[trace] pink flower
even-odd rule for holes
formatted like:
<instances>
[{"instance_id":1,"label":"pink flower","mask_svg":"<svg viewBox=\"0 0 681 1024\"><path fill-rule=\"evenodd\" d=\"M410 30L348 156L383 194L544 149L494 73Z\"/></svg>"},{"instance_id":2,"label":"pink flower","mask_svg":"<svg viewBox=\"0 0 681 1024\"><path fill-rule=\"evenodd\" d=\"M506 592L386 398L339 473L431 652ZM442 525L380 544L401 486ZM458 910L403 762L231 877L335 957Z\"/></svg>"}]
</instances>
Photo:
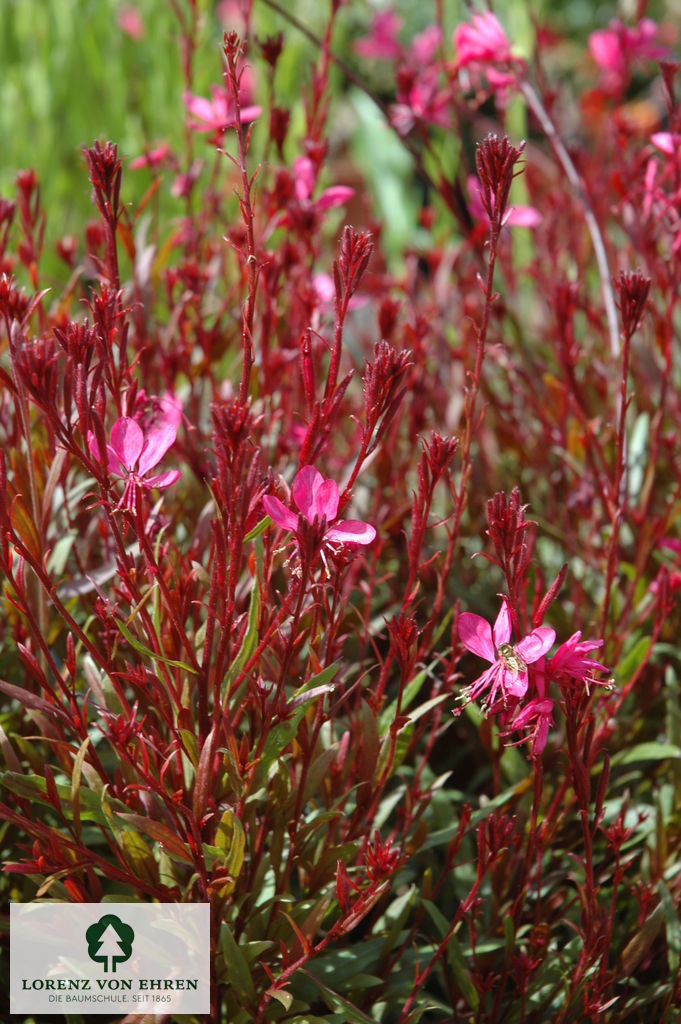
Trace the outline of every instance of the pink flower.
<instances>
[{"instance_id":1,"label":"pink flower","mask_svg":"<svg viewBox=\"0 0 681 1024\"><path fill-rule=\"evenodd\" d=\"M472 16L472 24L465 23L457 27L453 36L453 43L457 53L457 64L459 68L480 64L509 63L513 58L509 42L501 25L495 15L490 12L479 13Z\"/></svg>"},{"instance_id":2,"label":"pink flower","mask_svg":"<svg viewBox=\"0 0 681 1024\"><path fill-rule=\"evenodd\" d=\"M402 52L402 48L396 37L402 26L402 20L393 10L378 11L374 16L370 35L356 42L354 49L363 57L381 60L390 60L399 58Z\"/></svg>"},{"instance_id":3,"label":"pink flower","mask_svg":"<svg viewBox=\"0 0 681 1024\"><path fill-rule=\"evenodd\" d=\"M442 43L442 32L439 26L435 25L430 25L422 32L415 36L411 45L409 53L410 58L418 65L423 67L431 62L435 57L439 48Z\"/></svg>"},{"instance_id":4,"label":"pink flower","mask_svg":"<svg viewBox=\"0 0 681 1024\"><path fill-rule=\"evenodd\" d=\"M530 725L531 731L524 739L529 740L531 755L535 758L540 756L545 748L550 727L553 723L552 717L553 707L553 701L549 699L533 698L515 715L511 723L511 730L525 729Z\"/></svg>"},{"instance_id":5,"label":"pink flower","mask_svg":"<svg viewBox=\"0 0 681 1024\"><path fill-rule=\"evenodd\" d=\"M313 163L308 157L299 157L294 160L294 174L295 180L294 189L297 200L302 204L311 201L315 209L319 212L344 204L354 195L354 189L347 186L332 186L323 191L316 201L311 199L316 183L317 174Z\"/></svg>"},{"instance_id":6,"label":"pink flower","mask_svg":"<svg viewBox=\"0 0 681 1024\"><path fill-rule=\"evenodd\" d=\"M226 88L213 85L211 89L212 99L195 95L187 91L183 93L183 101L191 117L187 122L190 128L198 132L213 132L222 133L226 128L235 125L235 108L231 97ZM261 107L254 105L241 107L240 118L242 124L248 123L256 119L261 112Z\"/></svg>"},{"instance_id":7,"label":"pink flower","mask_svg":"<svg viewBox=\"0 0 681 1024\"><path fill-rule=\"evenodd\" d=\"M644 18L634 28L629 28L617 19L612 21L607 29L595 31L589 37L589 48L595 61L605 73L606 84L618 91L629 78L632 63L637 60L664 58L666 50L655 43L658 27L654 21Z\"/></svg>"},{"instance_id":8,"label":"pink flower","mask_svg":"<svg viewBox=\"0 0 681 1024\"><path fill-rule=\"evenodd\" d=\"M246 23L242 13L241 4L236 0L221 0L216 9L216 13L223 26L228 30L235 30L242 36L246 29Z\"/></svg>"},{"instance_id":9,"label":"pink flower","mask_svg":"<svg viewBox=\"0 0 681 1024\"><path fill-rule=\"evenodd\" d=\"M313 275L312 284L317 297L318 307L323 311L328 311L333 309L336 295L334 282L330 275L322 272ZM370 300L364 295L357 293L350 298L347 304L348 311L364 306Z\"/></svg>"},{"instance_id":10,"label":"pink flower","mask_svg":"<svg viewBox=\"0 0 681 1024\"><path fill-rule=\"evenodd\" d=\"M501 698L506 704L508 697L523 697L528 690L528 677L527 666L539 660L551 647L555 639L555 631L548 626L535 629L514 646L509 643L512 631L511 615L508 602L505 597L493 628L484 618L472 613L462 613L458 620L458 630L461 641L468 650L490 662L491 666L465 690L463 696L465 703L472 701L485 691L490 690L489 698L486 702L488 708L494 707L500 693Z\"/></svg>"},{"instance_id":11,"label":"pink flower","mask_svg":"<svg viewBox=\"0 0 681 1024\"><path fill-rule=\"evenodd\" d=\"M398 133L405 136L411 131L416 121L420 121L447 126L450 121L449 109L451 102L451 94L449 90L439 88L439 70L435 67L427 67L417 75L405 76L407 80L398 91L398 102L391 109L391 120Z\"/></svg>"},{"instance_id":12,"label":"pink flower","mask_svg":"<svg viewBox=\"0 0 681 1024\"><path fill-rule=\"evenodd\" d=\"M304 220L306 215L323 213L327 210L345 204L354 194L354 189L348 186L332 186L323 191L317 199L312 198L318 175L315 165L308 157L299 157L294 160L293 169L293 188L295 199L288 210L284 210L271 221L266 233L266 238L278 227L292 226L300 214Z\"/></svg>"},{"instance_id":13,"label":"pink flower","mask_svg":"<svg viewBox=\"0 0 681 1024\"><path fill-rule=\"evenodd\" d=\"M533 207L529 206L518 205L510 207L504 219L504 224L509 226L535 228L543 219L541 213ZM470 196L469 209L472 216L479 220L489 223L489 219L480 198L480 188L478 178L472 175L467 178L468 191Z\"/></svg>"},{"instance_id":14,"label":"pink flower","mask_svg":"<svg viewBox=\"0 0 681 1024\"><path fill-rule=\"evenodd\" d=\"M676 153L681 153L681 135L677 135L667 132L659 132L653 134L650 140L659 150L667 155L672 156Z\"/></svg>"},{"instance_id":15,"label":"pink flower","mask_svg":"<svg viewBox=\"0 0 681 1024\"><path fill-rule=\"evenodd\" d=\"M547 670L553 676L562 675L585 684L588 690L589 684L610 686L610 680L602 681L594 677L593 672L608 672L607 667L588 656L602 645L602 641L581 641L581 631L577 631L559 647L555 654L547 663Z\"/></svg>"},{"instance_id":16,"label":"pink flower","mask_svg":"<svg viewBox=\"0 0 681 1024\"><path fill-rule=\"evenodd\" d=\"M161 165L171 153L170 146L166 143L161 143L159 146L131 160L129 167L134 170L147 167L151 169L155 169Z\"/></svg>"},{"instance_id":17,"label":"pink flower","mask_svg":"<svg viewBox=\"0 0 681 1024\"><path fill-rule=\"evenodd\" d=\"M120 29L133 40L137 41L144 37L145 33L145 27L141 15L137 9L133 7L125 7L118 12L116 20Z\"/></svg>"},{"instance_id":18,"label":"pink flower","mask_svg":"<svg viewBox=\"0 0 681 1024\"><path fill-rule=\"evenodd\" d=\"M292 489L293 499L301 515L311 524L316 518L320 521L324 518L327 524L324 534L324 542L332 544L353 544L368 545L375 539L376 531L370 524L355 520L340 520L331 525L336 519L339 501L339 490L335 481L323 477L316 469L309 465L302 468L297 474ZM276 496L266 495L262 501L266 512L278 526L286 530L296 531L298 527L298 515L288 508Z\"/></svg>"},{"instance_id":19,"label":"pink flower","mask_svg":"<svg viewBox=\"0 0 681 1024\"><path fill-rule=\"evenodd\" d=\"M136 502L136 490L138 486L150 489L161 489L170 486L181 477L180 470L172 470L149 476L149 471L155 467L175 441L182 413L181 404L175 396L168 395L160 399L147 418L147 425L141 426L136 419L126 416L120 418L114 423L105 454L101 452L95 436L92 432L88 432L88 442L92 455L106 466L110 473L126 480L124 490L118 505L134 511Z\"/></svg>"}]
</instances>

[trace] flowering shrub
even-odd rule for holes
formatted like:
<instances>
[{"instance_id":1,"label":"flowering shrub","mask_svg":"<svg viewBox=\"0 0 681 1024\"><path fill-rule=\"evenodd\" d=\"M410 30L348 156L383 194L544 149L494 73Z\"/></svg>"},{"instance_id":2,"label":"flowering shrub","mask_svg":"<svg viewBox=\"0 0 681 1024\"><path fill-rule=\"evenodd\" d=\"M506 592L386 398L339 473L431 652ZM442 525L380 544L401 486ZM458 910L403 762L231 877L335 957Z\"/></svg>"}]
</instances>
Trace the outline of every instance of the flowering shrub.
<instances>
[{"instance_id":1,"label":"flowering shrub","mask_svg":"<svg viewBox=\"0 0 681 1024\"><path fill-rule=\"evenodd\" d=\"M241 25L223 36L224 75L206 98L195 91L192 61L200 24L194 3L176 7L183 59L184 151L156 139L142 155L97 141L83 150L97 219L55 245L66 272L60 288L42 275L50 212L42 207L37 171L19 172L15 197L0 199L0 563L2 582L3 893L18 901L206 901L211 909L212 1020L240 1024L337 1022L676 1020L680 1011L681 693L678 676L681 376L677 357L681 263L680 111L665 27L647 20L595 30L573 78L555 81L542 63L528 62L495 13L479 13L453 29L437 20L419 33L389 9L368 20L362 5L333 3L323 36L303 25L315 53L295 115L276 103L280 61L302 25L271 0L219 8ZM334 120L350 85L371 95L423 190L420 229L393 269L363 175L338 154ZM125 202L128 167L151 182L137 208ZM126 7L124 30L133 41L151 30ZM537 47L575 47L540 28ZM374 91L375 64L388 74L392 94ZM154 201L161 191L177 203L171 220ZM354 34L345 58L333 41ZM275 10L282 34L264 34Z\"/></svg>"}]
</instances>

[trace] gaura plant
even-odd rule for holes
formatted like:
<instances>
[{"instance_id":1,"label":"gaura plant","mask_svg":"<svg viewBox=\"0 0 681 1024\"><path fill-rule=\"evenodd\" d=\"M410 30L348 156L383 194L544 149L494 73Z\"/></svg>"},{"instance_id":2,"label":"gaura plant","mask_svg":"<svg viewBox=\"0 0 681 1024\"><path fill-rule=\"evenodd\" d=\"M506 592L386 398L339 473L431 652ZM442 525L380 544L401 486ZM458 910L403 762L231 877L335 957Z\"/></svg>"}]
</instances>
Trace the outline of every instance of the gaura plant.
<instances>
[{"instance_id":1,"label":"gaura plant","mask_svg":"<svg viewBox=\"0 0 681 1024\"><path fill-rule=\"evenodd\" d=\"M530 48L491 10L450 25L446 4L415 10L332 3L321 29L271 0L219 5L214 17L240 20L240 36L228 24L212 89L197 68L201 33L219 29L194 3L174 4L182 62L169 100L183 130L132 154L100 140L83 151L95 211L77 235L55 239L47 167L18 173L14 195L0 199L0 503L3 897L15 900L204 902L211 907L212 1022L408 1024L418 1021L538 1022L676 1020L681 1006L678 633L681 574L679 451L680 121L670 25L643 20L597 26L582 40L539 22ZM137 20L125 46L146 45Z\"/></svg>"}]
</instances>

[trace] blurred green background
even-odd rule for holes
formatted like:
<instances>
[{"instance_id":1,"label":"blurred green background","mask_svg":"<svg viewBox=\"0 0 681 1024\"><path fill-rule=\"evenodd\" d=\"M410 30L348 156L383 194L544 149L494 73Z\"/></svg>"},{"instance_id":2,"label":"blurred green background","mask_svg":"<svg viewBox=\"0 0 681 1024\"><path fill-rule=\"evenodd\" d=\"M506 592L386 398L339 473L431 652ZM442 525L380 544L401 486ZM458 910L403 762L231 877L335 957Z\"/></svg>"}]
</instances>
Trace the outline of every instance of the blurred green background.
<instances>
[{"instance_id":1,"label":"blurred green background","mask_svg":"<svg viewBox=\"0 0 681 1024\"><path fill-rule=\"evenodd\" d=\"M15 171L32 166L38 173L49 218L44 270L62 275L53 254L55 240L66 233L80 233L84 221L93 215L81 147L97 138L115 140L123 157L133 157L161 139L181 149L184 121L178 19L169 0L0 0L0 195L13 198ZM330 128L344 133L351 156L360 173L366 175L377 202L377 216L391 211L391 247L396 251L414 229L419 197L410 193L410 162L392 131L382 126L380 115L371 102L355 90L347 93ZM586 61L584 46L589 31L604 25L616 14L630 15L635 4L593 3L589 0L530 0L500 0L494 6L518 49L529 54L534 36L533 21L549 23L570 38L567 47L551 53L568 75ZM261 0L254 0L254 29L262 37L284 28L286 43L275 81L277 103L293 110L293 144L302 118L301 92L316 48ZM353 53L352 42L368 31L373 14L385 4L351 0L341 9L333 45L387 100L392 86L390 66L361 60ZM210 84L221 81L221 34L229 24L228 4L198 0L200 30L194 62L194 92L207 95ZM401 11L406 39L433 20L435 2L403 0L390 6ZM315 0L285 0L286 9L319 33L323 28L329 4ZM151 181L145 170L125 173L123 193L127 202L139 199ZM131 7L138 12L145 32L138 40L130 37L120 26L121 13ZM469 7L458 0L443 0L447 32L468 15ZM681 0L648 5L648 14L681 22ZM162 210L180 216L183 207L163 189ZM181 13L188 13L188 0L174 0ZM195 139L196 152L203 152L204 138Z\"/></svg>"}]
</instances>

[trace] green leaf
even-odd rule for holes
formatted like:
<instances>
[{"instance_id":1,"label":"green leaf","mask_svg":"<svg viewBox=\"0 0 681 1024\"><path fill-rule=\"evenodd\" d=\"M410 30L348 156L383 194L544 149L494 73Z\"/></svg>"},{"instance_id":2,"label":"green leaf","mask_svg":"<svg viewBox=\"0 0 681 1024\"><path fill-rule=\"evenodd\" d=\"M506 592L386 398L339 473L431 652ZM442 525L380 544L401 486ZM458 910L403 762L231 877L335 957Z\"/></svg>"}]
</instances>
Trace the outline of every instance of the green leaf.
<instances>
[{"instance_id":1,"label":"green leaf","mask_svg":"<svg viewBox=\"0 0 681 1024\"><path fill-rule=\"evenodd\" d=\"M293 997L291 993L282 989L277 989L270 988L267 991L270 996L281 1003L286 1011L288 1011L293 1001Z\"/></svg>"},{"instance_id":2,"label":"green leaf","mask_svg":"<svg viewBox=\"0 0 681 1024\"><path fill-rule=\"evenodd\" d=\"M646 658L652 644L652 637L641 637L634 645L623 657L615 668L614 675L619 684L626 684L631 680Z\"/></svg>"},{"instance_id":3,"label":"green leaf","mask_svg":"<svg viewBox=\"0 0 681 1024\"><path fill-rule=\"evenodd\" d=\"M116 817L125 821L128 825L141 832L158 842L162 843L170 855L190 864L195 863L187 847L175 832L163 823L139 814L116 812Z\"/></svg>"},{"instance_id":4,"label":"green leaf","mask_svg":"<svg viewBox=\"0 0 681 1024\"><path fill-rule=\"evenodd\" d=\"M244 537L244 542L250 542L262 534L272 523L272 521L268 514Z\"/></svg>"},{"instance_id":5,"label":"green leaf","mask_svg":"<svg viewBox=\"0 0 681 1024\"><path fill-rule=\"evenodd\" d=\"M658 884L658 888L664 913L666 928L667 954L669 970L672 977L677 977L681 960L681 923L675 902L669 890L661 879Z\"/></svg>"},{"instance_id":6,"label":"green leaf","mask_svg":"<svg viewBox=\"0 0 681 1024\"><path fill-rule=\"evenodd\" d=\"M636 505L640 493L648 463L648 442L650 417L647 411L639 414L635 421L630 434L627 455L627 488L629 500Z\"/></svg>"},{"instance_id":7,"label":"green leaf","mask_svg":"<svg viewBox=\"0 0 681 1024\"><path fill-rule=\"evenodd\" d=\"M230 925L223 921L220 930L220 944L224 958L228 981L242 1000L249 1003L255 999L255 991L248 964L232 933Z\"/></svg>"},{"instance_id":8,"label":"green leaf","mask_svg":"<svg viewBox=\"0 0 681 1024\"><path fill-rule=\"evenodd\" d=\"M636 932L623 951L621 959L621 969L624 976L630 976L650 949L662 926L664 917L664 910L662 904L658 904L642 925Z\"/></svg>"},{"instance_id":9,"label":"green leaf","mask_svg":"<svg viewBox=\"0 0 681 1024\"><path fill-rule=\"evenodd\" d=\"M424 669L411 679L405 687L402 700L402 709L403 713L407 709L418 694L423 684L428 677L428 670ZM383 709L379 717L379 730L381 735L383 735L395 718L397 713L397 700L395 699Z\"/></svg>"},{"instance_id":10,"label":"green leaf","mask_svg":"<svg viewBox=\"0 0 681 1024\"><path fill-rule=\"evenodd\" d=\"M253 582L253 587L251 591L246 629L241 646L227 672L223 688L223 694L227 691L231 682L238 677L246 663L253 653L257 645L258 639L258 626L260 611L260 595L259 582L256 575ZM236 703L240 699L236 693L233 698Z\"/></svg>"},{"instance_id":11,"label":"green leaf","mask_svg":"<svg viewBox=\"0 0 681 1024\"><path fill-rule=\"evenodd\" d=\"M307 970L303 970L303 973L313 980L320 992L329 1009L343 1015L343 1019L349 1024L375 1024L374 1020L366 1015L349 1001L322 983L320 980Z\"/></svg>"},{"instance_id":12,"label":"green leaf","mask_svg":"<svg viewBox=\"0 0 681 1024\"><path fill-rule=\"evenodd\" d=\"M447 945L447 958L456 983L472 1011L477 1012L479 1005L479 995L475 986L472 975L467 966L461 947L455 934L452 934ZM422 903L438 930L441 940L446 936L451 924L432 901L422 898Z\"/></svg>"},{"instance_id":13,"label":"green leaf","mask_svg":"<svg viewBox=\"0 0 681 1024\"><path fill-rule=\"evenodd\" d=\"M80 838L81 831L80 812L80 805L79 796L81 783L82 767L87 748L90 742L90 738L88 735L83 742L74 761L71 783L71 798L73 810L73 820L77 836Z\"/></svg>"},{"instance_id":14,"label":"green leaf","mask_svg":"<svg viewBox=\"0 0 681 1024\"><path fill-rule=\"evenodd\" d=\"M681 758L681 748L668 743L644 742L631 748L619 751L611 759L611 766L619 766L632 764L644 761L675 760Z\"/></svg>"},{"instance_id":15,"label":"green leaf","mask_svg":"<svg viewBox=\"0 0 681 1024\"><path fill-rule=\"evenodd\" d=\"M325 686L332 681L340 667L340 663L335 663L328 666L312 677L294 691L293 697L296 698L310 690Z\"/></svg>"},{"instance_id":16,"label":"green leaf","mask_svg":"<svg viewBox=\"0 0 681 1024\"><path fill-rule=\"evenodd\" d=\"M217 828L215 846L220 850L224 857L222 862L231 877L235 879L239 876L244 862L245 844L245 834L242 823L234 813L228 810L224 812Z\"/></svg>"},{"instance_id":17,"label":"green leaf","mask_svg":"<svg viewBox=\"0 0 681 1024\"><path fill-rule=\"evenodd\" d=\"M116 619L116 624L124 637L133 649L155 662L160 662L169 666L180 668L192 674L197 674L195 669L183 662L168 658L155 652L143 644L138 640L121 620Z\"/></svg>"},{"instance_id":18,"label":"green leaf","mask_svg":"<svg viewBox=\"0 0 681 1024\"><path fill-rule=\"evenodd\" d=\"M7 771L0 776L0 780L5 787L15 794L32 802L45 803L46 789L45 779L41 776L21 774ZM81 821L92 821L104 826L110 826L106 811L110 812L110 807L104 803L104 794L100 795L88 789L79 790L79 812ZM72 793L71 786L59 783L56 788L64 813L68 815L71 809ZM126 810L126 805L117 800L110 800L110 805L116 810Z\"/></svg>"}]
</instances>

